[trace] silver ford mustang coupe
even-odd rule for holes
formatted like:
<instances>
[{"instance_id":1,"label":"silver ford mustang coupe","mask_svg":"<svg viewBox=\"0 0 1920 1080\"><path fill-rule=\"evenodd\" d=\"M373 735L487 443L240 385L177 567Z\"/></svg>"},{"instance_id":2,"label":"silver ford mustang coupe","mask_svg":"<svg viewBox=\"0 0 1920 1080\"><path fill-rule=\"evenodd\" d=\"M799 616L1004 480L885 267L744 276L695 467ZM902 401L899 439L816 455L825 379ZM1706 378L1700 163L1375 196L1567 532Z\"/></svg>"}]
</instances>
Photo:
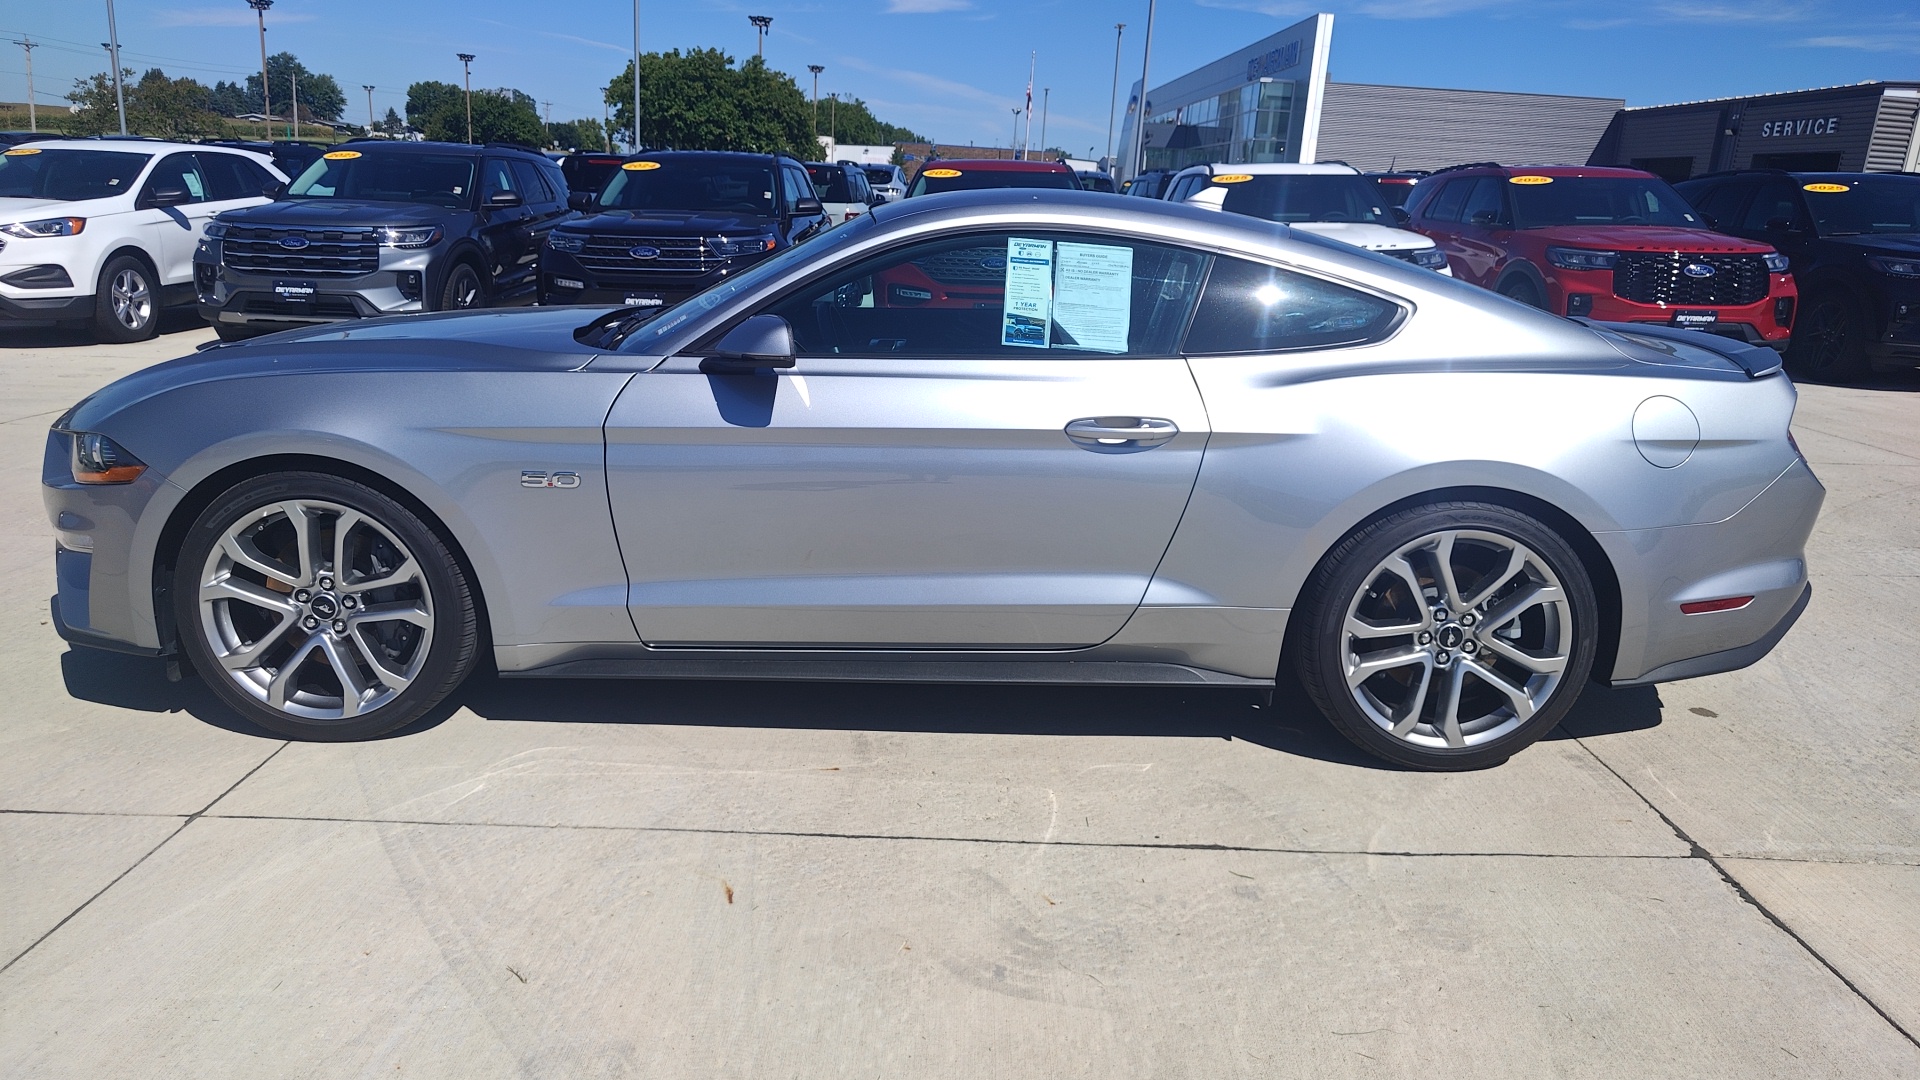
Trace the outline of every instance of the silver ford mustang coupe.
<instances>
[{"instance_id":1,"label":"silver ford mustang coupe","mask_svg":"<svg viewBox=\"0 0 1920 1080\"><path fill-rule=\"evenodd\" d=\"M1700 676L1753 664L1782 637L1811 596L1802 550L1825 493L1787 433L1796 394L1771 351L1664 326L1594 326L1556 317L1423 269L1242 216L1086 192L979 191L890 204L666 310L548 308L370 320L219 346L124 377L59 418L48 439L43 490L57 536L56 626L71 643L183 661L252 722L292 738L361 740L406 726L454 692L488 651L500 675L1188 684L1267 689L1288 664L1332 723L1368 752L1419 769L1494 765L1551 730L1591 679L1619 687Z\"/></svg>"}]
</instances>

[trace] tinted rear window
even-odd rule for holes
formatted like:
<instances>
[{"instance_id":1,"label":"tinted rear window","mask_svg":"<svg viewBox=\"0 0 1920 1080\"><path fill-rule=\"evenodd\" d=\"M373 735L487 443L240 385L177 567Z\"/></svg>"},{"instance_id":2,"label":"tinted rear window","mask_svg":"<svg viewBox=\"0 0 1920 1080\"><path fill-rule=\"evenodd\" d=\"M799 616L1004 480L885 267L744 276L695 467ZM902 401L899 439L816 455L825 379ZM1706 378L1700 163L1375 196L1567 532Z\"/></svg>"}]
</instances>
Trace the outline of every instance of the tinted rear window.
<instances>
[{"instance_id":1,"label":"tinted rear window","mask_svg":"<svg viewBox=\"0 0 1920 1080\"><path fill-rule=\"evenodd\" d=\"M821 201L841 203L857 201L855 194L852 190L845 168L840 166L808 164L807 169L814 190Z\"/></svg>"},{"instance_id":2,"label":"tinted rear window","mask_svg":"<svg viewBox=\"0 0 1920 1080\"><path fill-rule=\"evenodd\" d=\"M1186 342L1186 352L1193 355L1255 353L1361 344L1383 339L1396 324L1401 308L1385 299L1312 277L1224 256L1216 259Z\"/></svg>"},{"instance_id":3,"label":"tinted rear window","mask_svg":"<svg viewBox=\"0 0 1920 1080\"><path fill-rule=\"evenodd\" d=\"M952 169L935 164L916 178L908 195L915 196L953 191L1006 188L1078 189L1078 182L1071 172L1063 171L1035 171ZM953 176L929 176L932 171L955 172Z\"/></svg>"}]
</instances>

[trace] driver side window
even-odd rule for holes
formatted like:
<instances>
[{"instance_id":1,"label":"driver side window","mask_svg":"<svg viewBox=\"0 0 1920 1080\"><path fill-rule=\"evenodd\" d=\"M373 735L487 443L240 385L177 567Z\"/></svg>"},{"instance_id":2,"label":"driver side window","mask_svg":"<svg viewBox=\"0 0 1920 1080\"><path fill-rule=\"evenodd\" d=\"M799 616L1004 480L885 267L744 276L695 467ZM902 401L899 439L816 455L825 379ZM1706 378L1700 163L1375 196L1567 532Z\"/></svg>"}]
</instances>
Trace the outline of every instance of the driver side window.
<instances>
[{"instance_id":1,"label":"driver side window","mask_svg":"<svg viewBox=\"0 0 1920 1080\"><path fill-rule=\"evenodd\" d=\"M147 196L164 189L183 189L187 194L186 203L197 203L205 201L207 194L206 185L193 153L177 153L164 158L155 168L146 185Z\"/></svg>"},{"instance_id":2,"label":"driver side window","mask_svg":"<svg viewBox=\"0 0 1920 1080\"><path fill-rule=\"evenodd\" d=\"M1785 221L1790 229L1803 227L1804 223L1793 187L1790 183L1775 180L1764 184L1754 197L1742 222L1742 229L1747 231L1764 232L1770 222Z\"/></svg>"}]
</instances>

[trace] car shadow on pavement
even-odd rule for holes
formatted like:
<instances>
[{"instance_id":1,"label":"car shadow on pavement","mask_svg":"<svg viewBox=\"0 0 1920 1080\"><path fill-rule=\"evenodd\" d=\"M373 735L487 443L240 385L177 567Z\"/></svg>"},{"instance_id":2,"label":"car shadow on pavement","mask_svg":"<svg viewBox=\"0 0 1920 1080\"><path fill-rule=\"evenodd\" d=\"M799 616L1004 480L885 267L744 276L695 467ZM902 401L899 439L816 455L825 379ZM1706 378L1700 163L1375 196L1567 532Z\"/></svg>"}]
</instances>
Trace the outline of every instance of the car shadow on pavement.
<instances>
[{"instance_id":1,"label":"car shadow on pavement","mask_svg":"<svg viewBox=\"0 0 1920 1080\"><path fill-rule=\"evenodd\" d=\"M505 722L584 723L972 734L1238 739L1282 753L1366 769L1399 770L1360 751L1331 728L1293 678L1282 678L1270 704L1257 692L1229 688L607 679L506 679L482 670L451 699L419 721L386 737L401 738L436 726L464 706L485 720ZM66 690L77 699L143 712L184 713L212 726L256 738L279 739L226 707L193 674L170 683L164 661L75 647L60 656ZM1661 722L1661 700L1653 687L1614 690L1595 684L1548 739L1584 738L1654 727Z\"/></svg>"},{"instance_id":2,"label":"car shadow on pavement","mask_svg":"<svg viewBox=\"0 0 1920 1080\"><path fill-rule=\"evenodd\" d=\"M11 325L0 337L0 349L42 349L72 347L94 347L101 344L90 327L73 327L48 323ZM161 312L158 334L167 335L205 329L208 325L193 309L180 309Z\"/></svg>"}]
</instances>

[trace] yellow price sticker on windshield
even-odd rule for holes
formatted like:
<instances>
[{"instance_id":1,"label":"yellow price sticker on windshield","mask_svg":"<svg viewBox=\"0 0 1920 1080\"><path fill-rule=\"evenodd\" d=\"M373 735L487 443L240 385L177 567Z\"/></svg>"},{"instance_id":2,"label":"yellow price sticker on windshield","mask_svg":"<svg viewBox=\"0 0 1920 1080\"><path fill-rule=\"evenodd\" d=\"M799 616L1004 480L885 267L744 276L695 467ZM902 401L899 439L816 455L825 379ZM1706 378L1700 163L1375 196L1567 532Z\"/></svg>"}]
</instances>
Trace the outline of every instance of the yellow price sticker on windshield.
<instances>
[{"instance_id":1,"label":"yellow price sticker on windshield","mask_svg":"<svg viewBox=\"0 0 1920 1080\"><path fill-rule=\"evenodd\" d=\"M1539 185L1550 184L1554 181L1552 177L1537 175L1518 175L1510 178L1508 183L1519 185Z\"/></svg>"},{"instance_id":2,"label":"yellow price sticker on windshield","mask_svg":"<svg viewBox=\"0 0 1920 1080\"><path fill-rule=\"evenodd\" d=\"M42 151L38 148L26 147L17 147L8 149L4 152L4 156L24 156L38 154Z\"/></svg>"},{"instance_id":3,"label":"yellow price sticker on windshield","mask_svg":"<svg viewBox=\"0 0 1920 1080\"><path fill-rule=\"evenodd\" d=\"M347 150L349 151L337 151L329 152L323 155L324 159L329 160L347 160L356 159L362 156L361 152Z\"/></svg>"},{"instance_id":4,"label":"yellow price sticker on windshield","mask_svg":"<svg viewBox=\"0 0 1920 1080\"><path fill-rule=\"evenodd\" d=\"M942 179L956 177L962 175L960 170L948 168L936 168L923 171L923 175L930 178Z\"/></svg>"},{"instance_id":5,"label":"yellow price sticker on windshield","mask_svg":"<svg viewBox=\"0 0 1920 1080\"><path fill-rule=\"evenodd\" d=\"M1844 184L1826 183L1811 183L1802 186L1804 191L1822 193L1841 193L1851 191L1850 187Z\"/></svg>"},{"instance_id":6,"label":"yellow price sticker on windshield","mask_svg":"<svg viewBox=\"0 0 1920 1080\"><path fill-rule=\"evenodd\" d=\"M1212 182L1218 184L1234 184L1248 182L1254 178L1249 174L1223 174L1212 177Z\"/></svg>"},{"instance_id":7,"label":"yellow price sticker on windshield","mask_svg":"<svg viewBox=\"0 0 1920 1080\"><path fill-rule=\"evenodd\" d=\"M625 163L621 166L624 171L650 171L660 169L661 163L654 161L635 161Z\"/></svg>"}]
</instances>

